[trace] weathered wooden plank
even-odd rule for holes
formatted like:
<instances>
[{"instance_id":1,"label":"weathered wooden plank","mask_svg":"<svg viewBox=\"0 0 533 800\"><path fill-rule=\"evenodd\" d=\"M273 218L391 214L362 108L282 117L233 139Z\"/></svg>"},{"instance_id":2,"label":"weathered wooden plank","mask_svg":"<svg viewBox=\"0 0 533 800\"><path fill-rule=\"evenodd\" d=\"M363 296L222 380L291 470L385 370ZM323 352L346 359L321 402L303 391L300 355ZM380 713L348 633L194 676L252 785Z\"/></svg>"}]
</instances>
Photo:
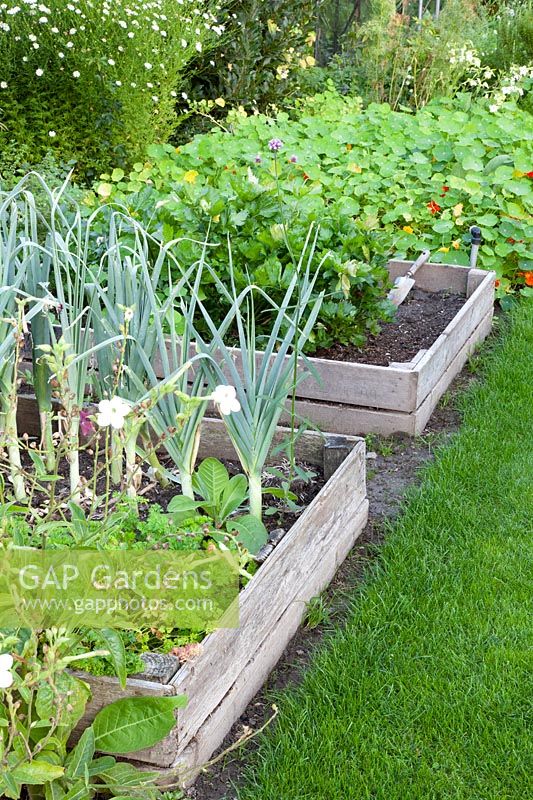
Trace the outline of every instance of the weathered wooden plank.
<instances>
[{"instance_id":1,"label":"weathered wooden plank","mask_svg":"<svg viewBox=\"0 0 533 800\"><path fill-rule=\"evenodd\" d=\"M306 607L304 602L292 602L275 620L273 626L256 651L243 668L219 704L212 712L186 747L179 753L173 766L183 777L184 786L192 783L202 766L222 742L234 722L243 712L250 701L261 687L279 659L281 654L299 627ZM341 535L337 535L328 543L331 547L331 558L322 558L313 570L307 570L309 579L304 593L298 598L303 601L317 595L327 586L354 543L353 531L344 531ZM353 516L354 527L361 532L366 522L368 511L368 501L364 500Z\"/></svg>"},{"instance_id":2,"label":"weathered wooden plank","mask_svg":"<svg viewBox=\"0 0 533 800\"><path fill-rule=\"evenodd\" d=\"M332 558L337 564L336 545L332 552L331 543L348 534L356 538L360 521L354 526L355 515L366 495L364 475L365 447L361 441L284 538L268 560L240 595L240 623L238 629L219 629L205 639L202 654L193 662L186 664L172 680L178 692L186 694L190 699L188 707L179 715L178 736L180 748L186 745L198 731L205 720L221 702L226 693L259 645L276 626L276 620L291 603L301 603L314 570ZM201 691L204 686L209 686L209 692Z\"/></svg>"},{"instance_id":3,"label":"weathered wooden plank","mask_svg":"<svg viewBox=\"0 0 533 800\"><path fill-rule=\"evenodd\" d=\"M416 287L427 291L436 291L447 290L457 294L466 295L468 275L471 267L457 265L428 263L421 267L416 274ZM406 273L412 265L413 261L391 260L387 267L392 281Z\"/></svg>"},{"instance_id":4,"label":"weathered wooden plank","mask_svg":"<svg viewBox=\"0 0 533 800\"><path fill-rule=\"evenodd\" d=\"M440 399L453 380L460 371L475 348L491 332L493 314L491 309L477 327L473 334L460 350L435 385L415 414L415 424L414 431L415 435L421 433L424 429Z\"/></svg>"},{"instance_id":5,"label":"weathered wooden plank","mask_svg":"<svg viewBox=\"0 0 533 800\"><path fill-rule=\"evenodd\" d=\"M320 384L312 374L298 385L297 398L321 400L337 403L408 411L412 408L416 395L416 382L411 374L407 373L402 369L350 362L341 362L310 357L308 362L320 378Z\"/></svg>"},{"instance_id":6,"label":"weathered wooden plank","mask_svg":"<svg viewBox=\"0 0 533 800\"><path fill-rule=\"evenodd\" d=\"M493 308L494 286L494 273L486 273L485 278L472 294L465 304L430 348L415 368L418 378L417 401L415 407L419 408L422 403L438 382L459 351L473 334L479 324Z\"/></svg>"},{"instance_id":7,"label":"weathered wooden plank","mask_svg":"<svg viewBox=\"0 0 533 800\"><path fill-rule=\"evenodd\" d=\"M470 298L473 293L484 280L487 275L487 271L478 269L470 269L468 275L467 282L466 295L467 299Z\"/></svg>"},{"instance_id":8,"label":"weathered wooden plank","mask_svg":"<svg viewBox=\"0 0 533 800\"><path fill-rule=\"evenodd\" d=\"M297 401L296 408L298 414L304 419L308 419L320 429L336 434L343 434L347 431L352 431L354 435L373 433L384 435L390 435L396 433L414 434L414 407L411 413L378 409L357 407L346 405L342 406L332 403L321 403L317 401L302 401Z\"/></svg>"}]
</instances>

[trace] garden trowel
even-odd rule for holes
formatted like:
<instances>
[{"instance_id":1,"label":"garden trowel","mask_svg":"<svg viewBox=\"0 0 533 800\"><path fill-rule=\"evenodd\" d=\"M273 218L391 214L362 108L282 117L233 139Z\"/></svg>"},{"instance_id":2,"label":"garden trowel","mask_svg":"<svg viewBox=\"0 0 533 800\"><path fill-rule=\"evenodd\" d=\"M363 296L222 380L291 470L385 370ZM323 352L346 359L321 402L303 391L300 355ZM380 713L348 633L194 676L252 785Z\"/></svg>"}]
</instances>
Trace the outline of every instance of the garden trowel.
<instances>
[{"instance_id":1,"label":"garden trowel","mask_svg":"<svg viewBox=\"0 0 533 800\"><path fill-rule=\"evenodd\" d=\"M395 306L399 306L409 293L411 289L415 284L414 276L420 267L427 263L430 257L430 250L424 250L412 265L408 272L403 276L396 278L393 289L388 293L388 298Z\"/></svg>"}]
</instances>

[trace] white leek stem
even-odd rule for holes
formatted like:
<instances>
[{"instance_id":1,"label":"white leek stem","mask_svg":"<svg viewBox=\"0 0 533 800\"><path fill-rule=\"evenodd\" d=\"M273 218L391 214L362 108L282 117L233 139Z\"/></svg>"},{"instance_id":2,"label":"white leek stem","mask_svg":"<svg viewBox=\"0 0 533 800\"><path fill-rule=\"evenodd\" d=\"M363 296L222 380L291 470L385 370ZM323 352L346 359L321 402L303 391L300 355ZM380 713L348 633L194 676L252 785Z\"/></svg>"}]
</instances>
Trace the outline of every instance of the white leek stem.
<instances>
[{"instance_id":1,"label":"white leek stem","mask_svg":"<svg viewBox=\"0 0 533 800\"><path fill-rule=\"evenodd\" d=\"M262 519L262 494L261 473L254 473L249 475L249 501L250 513L255 516L260 520Z\"/></svg>"},{"instance_id":2,"label":"white leek stem","mask_svg":"<svg viewBox=\"0 0 533 800\"><path fill-rule=\"evenodd\" d=\"M192 473L181 470L180 474L182 493L185 496L194 499L194 495L192 481Z\"/></svg>"},{"instance_id":3,"label":"white leek stem","mask_svg":"<svg viewBox=\"0 0 533 800\"><path fill-rule=\"evenodd\" d=\"M10 473L13 481L14 493L16 500L23 503L27 501L27 498L25 490L17 431L17 423L16 419L17 409L17 403L11 403L5 414L5 440L7 445L10 468Z\"/></svg>"},{"instance_id":4,"label":"white leek stem","mask_svg":"<svg viewBox=\"0 0 533 800\"><path fill-rule=\"evenodd\" d=\"M121 484L122 476L123 446L119 434L113 432L111 435L111 462L110 466L111 474L111 478L113 485L118 486Z\"/></svg>"}]
</instances>

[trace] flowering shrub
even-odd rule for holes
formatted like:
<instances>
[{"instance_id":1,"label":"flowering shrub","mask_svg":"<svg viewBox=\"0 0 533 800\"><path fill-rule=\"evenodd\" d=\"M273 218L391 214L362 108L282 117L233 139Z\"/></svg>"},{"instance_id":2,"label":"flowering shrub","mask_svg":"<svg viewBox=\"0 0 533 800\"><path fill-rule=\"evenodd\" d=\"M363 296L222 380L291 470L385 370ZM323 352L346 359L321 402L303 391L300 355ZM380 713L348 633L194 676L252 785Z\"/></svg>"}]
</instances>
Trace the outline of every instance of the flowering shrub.
<instances>
[{"instance_id":1,"label":"flowering shrub","mask_svg":"<svg viewBox=\"0 0 533 800\"><path fill-rule=\"evenodd\" d=\"M311 0L293 0L289 4L283 0L228 0L224 5L224 20L227 32L208 60L199 58L191 71L188 92L193 101L200 101L200 111L208 105L213 113L226 106L263 110L298 92L301 77L314 65L314 19L317 4Z\"/></svg>"},{"instance_id":2,"label":"flowering shrub","mask_svg":"<svg viewBox=\"0 0 533 800\"><path fill-rule=\"evenodd\" d=\"M10 0L0 6L0 143L15 141L32 150L33 164L51 148L62 159L75 159L85 171L100 167L112 155L117 164L126 165L140 152L145 142L160 138L166 140L176 125L175 104L188 63L223 34L223 26L217 22L218 4L213 0L154 0L150 2L113 0L49 0L45 3L34 0Z\"/></svg>"}]
</instances>

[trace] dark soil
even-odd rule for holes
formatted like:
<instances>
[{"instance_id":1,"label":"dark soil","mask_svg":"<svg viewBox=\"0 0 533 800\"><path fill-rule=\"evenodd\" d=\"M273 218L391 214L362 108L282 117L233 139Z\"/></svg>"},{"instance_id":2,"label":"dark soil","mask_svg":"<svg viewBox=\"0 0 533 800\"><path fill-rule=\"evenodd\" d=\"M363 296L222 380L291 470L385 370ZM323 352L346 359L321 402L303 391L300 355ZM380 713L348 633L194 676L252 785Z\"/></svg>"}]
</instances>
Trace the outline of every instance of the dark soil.
<instances>
[{"instance_id":1,"label":"dark soil","mask_svg":"<svg viewBox=\"0 0 533 800\"><path fill-rule=\"evenodd\" d=\"M438 292L427 292L420 289L413 288L404 302L400 305L392 322L382 324L380 334L369 336L363 348L347 345L335 344L328 348L320 348L312 355L322 358L335 360L386 366L391 362L408 362L422 349L428 349L443 331L465 303L465 297L444 291Z\"/></svg>"},{"instance_id":2,"label":"dark soil","mask_svg":"<svg viewBox=\"0 0 533 800\"><path fill-rule=\"evenodd\" d=\"M263 477L264 492L263 497L264 519L265 527L270 531L279 528L289 530L298 517L318 493L325 483L322 472L318 467L311 467L301 461L297 465L301 471L307 475L307 480L296 479L291 482L290 491L297 497L289 503L283 498L277 498L268 493L268 488L281 488L282 478L288 478L290 471L289 462L280 456L279 462L272 467L276 474L272 474L269 468ZM142 501L139 505L139 517L145 520L152 505L157 503L165 512L172 498L181 493L180 483L172 483L164 487L150 477L147 472L143 470L141 486L138 491L138 496ZM80 453L80 469L83 481L92 490L92 477L94 469L94 457L89 443L88 449ZM66 500L70 498L70 490L68 480L68 464L64 459L59 466L58 473L62 478L54 486L56 503L62 498ZM99 472L96 485L98 495L103 496L106 489L106 479L102 462L99 462ZM32 502L33 507L48 506L48 494L36 490ZM234 475L241 471L239 463L225 460L225 465L230 475ZM22 456L23 466L33 472L33 466L28 453L23 451ZM96 507L91 515L95 519L101 518L104 509ZM91 500L82 496L81 504L87 510L91 510ZM160 457L160 461L170 472L173 468L172 462L166 462L164 457ZM110 506L125 497L117 491L115 500L111 501ZM0 464L1 474L4 465Z\"/></svg>"},{"instance_id":3,"label":"dark soil","mask_svg":"<svg viewBox=\"0 0 533 800\"><path fill-rule=\"evenodd\" d=\"M300 683L318 647L324 644L334 628L344 625L348 617L354 594L362 588L372 566L379 558L380 547L383 543L387 524L396 517L401 510L404 495L409 488L417 484L420 470L433 456L434 449L454 434L461 422L454 400L457 392L467 387L476 378L465 368L434 413L423 435L414 439L398 436L382 439L372 436L367 437L367 474L370 511L368 524L323 597L330 618L315 628L302 627L291 642L262 690L251 702L242 716L235 724L214 759L236 743L240 737L258 729L273 716L272 705L279 691ZM253 738L249 744L232 752L203 773L185 795L192 800L237 800L236 787L250 751L255 746Z\"/></svg>"}]
</instances>

